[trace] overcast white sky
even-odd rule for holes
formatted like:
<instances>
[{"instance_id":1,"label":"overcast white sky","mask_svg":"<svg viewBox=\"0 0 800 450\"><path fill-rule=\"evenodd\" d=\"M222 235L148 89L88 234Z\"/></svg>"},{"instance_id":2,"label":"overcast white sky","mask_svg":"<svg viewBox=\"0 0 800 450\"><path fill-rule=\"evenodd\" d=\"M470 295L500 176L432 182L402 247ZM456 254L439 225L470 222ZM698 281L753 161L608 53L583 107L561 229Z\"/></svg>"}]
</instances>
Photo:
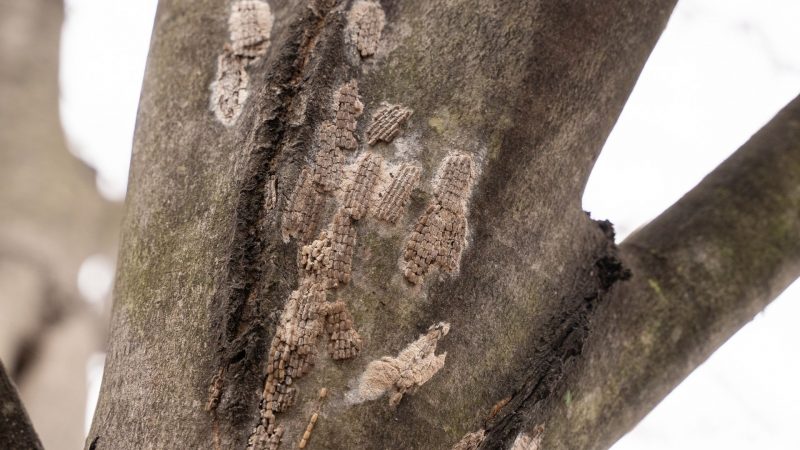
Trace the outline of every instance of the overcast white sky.
<instances>
[{"instance_id":1,"label":"overcast white sky","mask_svg":"<svg viewBox=\"0 0 800 450\"><path fill-rule=\"evenodd\" d=\"M596 218L606 218L615 223L620 239L658 214L699 181L800 92L800 0L681 0L666 30L649 61L591 177L583 205ZM800 415L800 362L796 348L800 340L800 329L795 323L800 314L800 284L796 283L771 306L737 334L669 396L639 426L617 444L613 450L800 449L800 435L795 431ZM135 115L156 1L69 0L62 47L62 118L74 152L98 169L98 185L104 194L118 199L124 196ZM91 385L97 386L100 363L93 362ZM83 277L91 284L91 272Z\"/></svg>"}]
</instances>

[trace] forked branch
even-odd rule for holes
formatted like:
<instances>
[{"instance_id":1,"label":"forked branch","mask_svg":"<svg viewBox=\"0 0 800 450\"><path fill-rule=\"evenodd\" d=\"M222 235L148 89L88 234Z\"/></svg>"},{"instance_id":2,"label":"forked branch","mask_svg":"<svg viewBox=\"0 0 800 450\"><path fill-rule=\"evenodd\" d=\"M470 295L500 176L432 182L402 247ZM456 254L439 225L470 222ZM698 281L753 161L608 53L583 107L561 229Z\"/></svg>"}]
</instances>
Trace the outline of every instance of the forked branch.
<instances>
[{"instance_id":1,"label":"forked branch","mask_svg":"<svg viewBox=\"0 0 800 450\"><path fill-rule=\"evenodd\" d=\"M633 271L633 280L617 285L610 298L597 311L581 368L573 373L566 385L568 401L555 406L559 411L547 426L545 448L606 448L630 429L695 368L777 296L800 275L800 100L799 96L782 110L775 118L691 191L656 219L623 242L621 251L625 264Z\"/></svg>"}]
</instances>

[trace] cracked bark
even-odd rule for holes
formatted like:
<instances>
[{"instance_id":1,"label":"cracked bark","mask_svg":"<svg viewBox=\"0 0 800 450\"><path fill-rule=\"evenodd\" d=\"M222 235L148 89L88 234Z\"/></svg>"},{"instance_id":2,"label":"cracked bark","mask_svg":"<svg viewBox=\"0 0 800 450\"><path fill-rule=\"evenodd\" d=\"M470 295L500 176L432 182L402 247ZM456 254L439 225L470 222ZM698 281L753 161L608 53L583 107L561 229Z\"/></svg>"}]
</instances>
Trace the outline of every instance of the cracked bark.
<instances>
[{"instance_id":1,"label":"cracked bark","mask_svg":"<svg viewBox=\"0 0 800 450\"><path fill-rule=\"evenodd\" d=\"M368 218L360 220L351 283L336 294L347 303L364 344L360 356L351 361L317 360L316 369L299 381L298 404L279 415L286 428L283 449L295 446L306 428L317 391L326 387L330 399L322 406L307 448L376 448L448 449L470 431L487 430L482 448L508 448L520 432L544 429L544 448L607 448L696 364L722 340L741 323L731 319L693 328L674 353L639 355L635 339L628 352L640 358L630 386L615 372L620 398L604 390L601 376L628 364L606 348L628 344L639 329L620 310L654 279L664 294L702 305L698 297L716 298L718 286L696 275L666 278L638 248L650 248L677 264L697 256L650 236L674 236L674 223L692 222L673 211L649 226L670 230L642 231L617 249L611 223L592 221L579 204L590 170L674 4L673 0L588 3L495 1L384 1L386 23L376 55L362 61L345 39L348 2L289 2L271 5L275 18L269 53L248 68L252 89L239 119L229 129L216 121L206 105L217 56L226 41L228 4L171 0L160 3L139 111L108 358L99 405L88 442L96 448L244 448L258 418L268 348L286 298L298 286L297 241L282 242L280 220L300 171L315 160L315 129L330 116L334 90L356 78L365 110L356 133L363 142L368 119L383 102L406 105L415 112L395 142L370 149L387 158L394 148L409 149L423 176L396 231ZM457 275L430 273L419 289L406 282L398 265L403 243L432 196L431 177L450 151L466 152L481 164L467 212L470 235ZM381 401L345 406L341 397L370 361L396 354L435 322L448 321L451 331L438 345L448 355L443 369L394 408ZM749 300L746 280L726 287L726 298L737 297L735 317L742 318L779 292L780 282L764 293L757 307ZM706 233L727 249L718 258L738 255L741 236L709 221ZM795 248L773 246L776 255L757 273L796 276L784 252ZM658 334L702 320L700 307L663 318ZM589 404L597 414L578 414L560 401L567 390L576 394L574 404ZM789 201L768 210L783 219L795 205ZM712 200L701 195L685 208L714 208ZM727 261L713 280L739 275ZM648 302L632 305L645 316ZM607 406L615 412L613 422L603 412ZM788 233L796 232L796 222L787 222ZM654 307L655 316L672 310Z\"/></svg>"}]
</instances>

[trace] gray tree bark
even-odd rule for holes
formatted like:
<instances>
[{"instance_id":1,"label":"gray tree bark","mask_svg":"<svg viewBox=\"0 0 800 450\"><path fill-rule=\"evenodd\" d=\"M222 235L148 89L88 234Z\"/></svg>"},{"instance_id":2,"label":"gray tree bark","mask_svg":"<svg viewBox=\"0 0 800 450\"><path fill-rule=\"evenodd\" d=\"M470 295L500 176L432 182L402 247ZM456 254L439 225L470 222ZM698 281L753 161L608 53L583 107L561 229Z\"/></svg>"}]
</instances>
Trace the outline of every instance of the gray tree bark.
<instances>
[{"instance_id":1,"label":"gray tree bark","mask_svg":"<svg viewBox=\"0 0 800 450\"><path fill-rule=\"evenodd\" d=\"M159 5L138 118L106 370L99 404L87 445L91 448L276 448L440 449L459 448L607 448L722 342L798 275L798 185L800 154L796 103L679 203L617 248L610 223L590 219L580 206L589 173L673 7L674 1L617 0L600 2L510 1L380 2L386 23L375 48L376 6L329 1L271 3L269 43L259 37L268 21L229 33L230 3L166 0ZM419 168L419 176L407 204L392 204L400 218L394 225L382 215L390 176L400 177L402 163ZM372 142L382 101L414 110L392 142ZM368 189L374 173L378 181L372 199L359 189ZM234 3L234 17L246 15L243 3ZM328 340L337 343L330 353L322 349ZM338 171L340 184L324 178Z\"/></svg>"},{"instance_id":2,"label":"gray tree bark","mask_svg":"<svg viewBox=\"0 0 800 450\"><path fill-rule=\"evenodd\" d=\"M43 448L30 422L30 420L20 400L13 384L7 375L4 366L0 360L0 446L5 449L30 449L37 450Z\"/></svg>"},{"instance_id":3,"label":"gray tree bark","mask_svg":"<svg viewBox=\"0 0 800 450\"><path fill-rule=\"evenodd\" d=\"M58 114L58 70L60 33L64 15L62 2L55 0L7 0L0 3L0 164L0 358L19 387L20 395L47 449L72 449L83 443L86 394L86 363L91 352L101 350L104 321L78 295L77 277L80 265L88 256L98 253L114 255L121 207L103 199L95 189L94 172L69 153L62 131Z\"/></svg>"}]
</instances>

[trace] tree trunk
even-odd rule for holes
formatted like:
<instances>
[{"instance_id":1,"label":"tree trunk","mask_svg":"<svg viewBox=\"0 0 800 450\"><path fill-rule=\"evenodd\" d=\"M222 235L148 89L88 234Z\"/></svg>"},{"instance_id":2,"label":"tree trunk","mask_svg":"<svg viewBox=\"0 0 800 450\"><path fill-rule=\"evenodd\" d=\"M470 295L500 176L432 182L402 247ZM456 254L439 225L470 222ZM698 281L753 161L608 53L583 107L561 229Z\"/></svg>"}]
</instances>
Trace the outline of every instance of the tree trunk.
<instances>
[{"instance_id":1,"label":"tree trunk","mask_svg":"<svg viewBox=\"0 0 800 450\"><path fill-rule=\"evenodd\" d=\"M725 286L725 297L738 296L735 304L720 304L720 283L736 266L708 257L702 260L719 270L711 282L683 272L697 251L671 228L693 209L727 207L723 201L698 194L617 249L611 223L593 221L581 208L581 196L592 167L672 9L674 1L537 2L495 1L272 2L238 1L232 5L174 0L160 3L139 111L106 370L98 409L87 444L91 448L313 448L354 449L545 448L607 448L690 370L797 274L793 245L767 258L756 276ZM787 194L767 211L784 219L780 237L712 230L726 220L698 219L688 231L702 231L721 258L798 235L796 195L783 191L798 176L795 170L748 200ZM654 291L672 301L697 302L697 308L650 307ZM677 264L674 272L662 273L661 259L641 253L642 247ZM769 282L770 289L751 296L746 281ZM675 332L679 345L662 348L652 343ZM729 312L708 322L694 322L716 307ZM729 172L711 180L734 194ZM754 206L729 220L750 220ZM621 306L626 305L640 322L630 322ZM784 162L796 169L796 150ZM738 238L754 240L740 250ZM606 390L604 375L616 383Z\"/></svg>"},{"instance_id":2,"label":"tree trunk","mask_svg":"<svg viewBox=\"0 0 800 450\"><path fill-rule=\"evenodd\" d=\"M1 361L0 362L0 446L5 449L29 449L38 450L43 448L33 428L22 404L20 401L15 388L11 381L6 374L5 369Z\"/></svg>"}]
</instances>

